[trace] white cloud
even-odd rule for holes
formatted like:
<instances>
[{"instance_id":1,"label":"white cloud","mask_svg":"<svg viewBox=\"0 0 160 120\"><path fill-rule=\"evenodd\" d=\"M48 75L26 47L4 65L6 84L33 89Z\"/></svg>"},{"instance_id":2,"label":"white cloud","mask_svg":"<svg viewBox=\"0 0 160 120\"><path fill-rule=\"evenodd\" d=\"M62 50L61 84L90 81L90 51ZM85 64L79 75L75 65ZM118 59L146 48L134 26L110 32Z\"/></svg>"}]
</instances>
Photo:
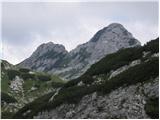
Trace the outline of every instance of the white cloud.
<instances>
[{"instance_id":1,"label":"white cloud","mask_svg":"<svg viewBox=\"0 0 160 120\"><path fill-rule=\"evenodd\" d=\"M62 44L66 47L67 50L72 50L78 45L86 42L99 30L104 27L113 22L118 22L120 23L133 34L134 37L140 40L143 44L148 41L157 37L158 37L158 2L126 2L124 1L119 3L110 1L110 2L86 2L54 3L46 2L40 3L36 3L32 2L28 3L2 3L2 28L3 50L3 54L2 58L7 60L10 62L15 64L20 62L31 55L34 50L41 44L51 41L55 43Z\"/></svg>"}]
</instances>

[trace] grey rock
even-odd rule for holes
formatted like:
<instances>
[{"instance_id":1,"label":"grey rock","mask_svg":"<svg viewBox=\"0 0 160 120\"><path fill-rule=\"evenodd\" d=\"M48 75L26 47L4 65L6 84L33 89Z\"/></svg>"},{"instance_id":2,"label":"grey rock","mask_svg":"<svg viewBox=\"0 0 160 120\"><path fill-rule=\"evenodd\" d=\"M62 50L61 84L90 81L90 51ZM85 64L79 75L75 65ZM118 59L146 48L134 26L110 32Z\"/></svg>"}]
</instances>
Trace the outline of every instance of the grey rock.
<instances>
[{"instance_id":1,"label":"grey rock","mask_svg":"<svg viewBox=\"0 0 160 120\"><path fill-rule=\"evenodd\" d=\"M103 118L102 119L114 118L133 119L144 119L144 118L148 119L149 117L145 112L145 111L144 107L148 96L149 97L154 96L158 96L159 94L158 81L159 83L159 77L158 77L153 80L153 81L145 83L138 83L135 85L128 86L124 87L121 87L115 90L110 93L103 96L98 95L96 92L89 95L84 96L78 104L63 104L50 111L46 113L42 112L38 113L36 117L35 115L34 118L41 118L45 119L50 118L45 116L49 116L56 119L58 118L61 119L63 118L82 119L88 118L97 119Z\"/></svg>"}]
</instances>

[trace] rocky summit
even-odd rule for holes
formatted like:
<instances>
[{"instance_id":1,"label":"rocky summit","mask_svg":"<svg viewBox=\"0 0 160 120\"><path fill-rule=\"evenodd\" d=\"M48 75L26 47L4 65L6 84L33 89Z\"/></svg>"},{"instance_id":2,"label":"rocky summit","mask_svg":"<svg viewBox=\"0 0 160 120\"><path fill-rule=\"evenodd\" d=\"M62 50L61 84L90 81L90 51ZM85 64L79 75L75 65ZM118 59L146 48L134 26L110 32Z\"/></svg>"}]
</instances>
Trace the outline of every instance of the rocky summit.
<instances>
[{"instance_id":1,"label":"rocky summit","mask_svg":"<svg viewBox=\"0 0 160 120\"><path fill-rule=\"evenodd\" d=\"M22 67L26 67L32 69L32 70L43 71L50 73L56 74L66 79L71 79L76 78L83 74L90 66L105 56L106 55L115 52L120 49L125 48L137 46L141 45L140 44L140 42L132 36L132 34L125 29L121 24L117 23L113 23L100 30L86 43L80 45L76 47L76 48L69 52L66 51L64 46L63 45L55 44L51 42L44 44L40 45L37 49L30 57L18 64L18 66Z\"/></svg>"}]
</instances>

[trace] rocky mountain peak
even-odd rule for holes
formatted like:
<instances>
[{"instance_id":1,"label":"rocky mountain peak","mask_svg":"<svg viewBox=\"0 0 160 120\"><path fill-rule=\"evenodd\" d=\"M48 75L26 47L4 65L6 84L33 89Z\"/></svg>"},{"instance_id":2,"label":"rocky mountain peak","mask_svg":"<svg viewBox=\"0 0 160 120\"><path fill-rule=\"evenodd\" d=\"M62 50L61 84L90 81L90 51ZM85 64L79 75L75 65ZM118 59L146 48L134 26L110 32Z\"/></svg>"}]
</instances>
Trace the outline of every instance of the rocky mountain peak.
<instances>
[{"instance_id":1,"label":"rocky mountain peak","mask_svg":"<svg viewBox=\"0 0 160 120\"><path fill-rule=\"evenodd\" d=\"M105 27L97 32L89 41L78 46L76 48L69 52L66 51L64 46L63 45L55 44L51 42L45 43L38 47L36 51L34 52L30 58L20 63L20 66L26 66L32 69L43 71L48 71L46 72L57 74L67 79L72 79L77 77L84 73L90 66L108 54L115 52L122 48L134 47L141 44L140 43L140 42L132 36L132 34L125 29L121 24L117 23L113 23Z\"/></svg>"},{"instance_id":2,"label":"rocky mountain peak","mask_svg":"<svg viewBox=\"0 0 160 120\"><path fill-rule=\"evenodd\" d=\"M44 43L37 48L37 50L46 50L50 51L51 50L55 51L60 52L66 51L65 47L63 45L59 44L55 44L52 42L46 42L48 43Z\"/></svg>"},{"instance_id":3,"label":"rocky mountain peak","mask_svg":"<svg viewBox=\"0 0 160 120\"><path fill-rule=\"evenodd\" d=\"M44 43L40 45L32 55L33 56L41 56L50 52L55 53L67 53L67 52L64 46L60 44L55 44L52 42L47 42L49 43Z\"/></svg>"},{"instance_id":4,"label":"rocky mountain peak","mask_svg":"<svg viewBox=\"0 0 160 120\"><path fill-rule=\"evenodd\" d=\"M117 37L121 39L128 38L133 38L132 34L130 32L129 33L125 27L124 29L124 26L118 23L113 23L111 24L106 27L105 27L97 32L92 38L90 41L92 42L105 41L112 41L114 38L114 41L116 37L117 39Z\"/></svg>"}]
</instances>

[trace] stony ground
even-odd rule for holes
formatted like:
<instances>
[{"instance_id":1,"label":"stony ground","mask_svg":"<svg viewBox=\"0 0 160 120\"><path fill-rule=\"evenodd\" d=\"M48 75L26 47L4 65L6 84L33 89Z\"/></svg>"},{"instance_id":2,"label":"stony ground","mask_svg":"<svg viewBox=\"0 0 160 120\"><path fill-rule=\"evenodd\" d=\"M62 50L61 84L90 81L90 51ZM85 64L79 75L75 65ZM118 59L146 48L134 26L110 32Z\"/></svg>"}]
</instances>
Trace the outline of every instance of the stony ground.
<instances>
[{"instance_id":1,"label":"stony ground","mask_svg":"<svg viewBox=\"0 0 160 120\"><path fill-rule=\"evenodd\" d=\"M139 83L135 85L123 87L118 88L118 89L113 91L109 94L104 96L99 95L96 92L92 94L84 96L81 101L77 104L63 104L55 109L50 111L45 111L41 112L36 116L33 117L35 118L77 118L81 119L86 118L101 118L105 119L110 118L125 118L130 119L139 118L149 118L145 112L144 107L146 103L147 98L155 96L157 98L159 94L158 90L159 90L158 84L159 78L157 77L154 81L146 83Z\"/></svg>"}]
</instances>

